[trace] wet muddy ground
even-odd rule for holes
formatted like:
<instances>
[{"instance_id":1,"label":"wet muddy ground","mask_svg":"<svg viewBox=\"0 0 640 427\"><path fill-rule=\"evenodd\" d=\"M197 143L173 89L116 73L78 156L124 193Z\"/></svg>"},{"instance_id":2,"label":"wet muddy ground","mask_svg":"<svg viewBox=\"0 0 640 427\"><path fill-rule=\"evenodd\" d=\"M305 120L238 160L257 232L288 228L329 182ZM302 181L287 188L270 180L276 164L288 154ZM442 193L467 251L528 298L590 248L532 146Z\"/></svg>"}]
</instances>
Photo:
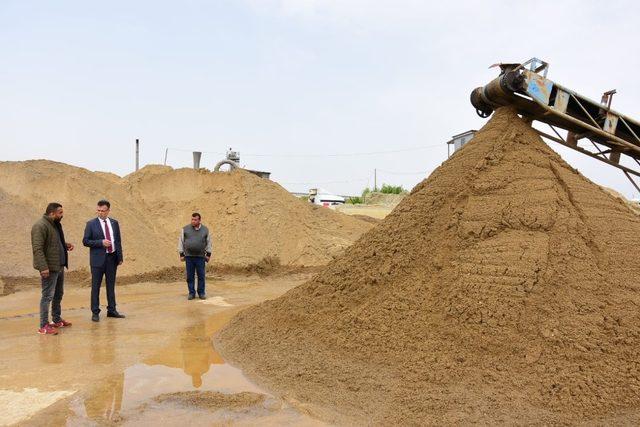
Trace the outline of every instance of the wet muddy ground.
<instances>
[{"instance_id":1,"label":"wet muddy ground","mask_svg":"<svg viewBox=\"0 0 640 427\"><path fill-rule=\"evenodd\" d=\"M256 386L238 369L226 363L215 351L210 337L242 308L278 296L309 278L310 273L299 273L277 277L220 275L207 279L207 300L187 301L185 282L133 284L117 288L118 310L127 315L126 319L107 318L103 309L100 323L91 322L89 306L89 288L67 285L63 302L63 317L74 325L61 330L58 336L37 335L39 292L36 288L25 289L0 299L0 424L49 425L216 425L231 423L241 425L279 425L283 424L320 425L303 407L274 396ZM100 301L105 301L104 290Z\"/></svg>"}]
</instances>

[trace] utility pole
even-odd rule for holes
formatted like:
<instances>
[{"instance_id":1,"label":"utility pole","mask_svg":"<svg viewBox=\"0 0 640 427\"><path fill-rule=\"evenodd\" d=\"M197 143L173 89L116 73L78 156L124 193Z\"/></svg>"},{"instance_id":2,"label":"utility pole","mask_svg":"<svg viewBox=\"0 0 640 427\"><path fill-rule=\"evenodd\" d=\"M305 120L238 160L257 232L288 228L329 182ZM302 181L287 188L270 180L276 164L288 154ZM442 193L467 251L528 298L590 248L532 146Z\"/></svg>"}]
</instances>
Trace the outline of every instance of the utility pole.
<instances>
[{"instance_id":1,"label":"utility pole","mask_svg":"<svg viewBox=\"0 0 640 427\"><path fill-rule=\"evenodd\" d=\"M165 167L167 162L168 150L170 149L166 148L165 152L164 161L164 162Z\"/></svg>"},{"instance_id":2,"label":"utility pole","mask_svg":"<svg viewBox=\"0 0 640 427\"><path fill-rule=\"evenodd\" d=\"M377 169L374 168L374 191L377 191Z\"/></svg>"},{"instance_id":3,"label":"utility pole","mask_svg":"<svg viewBox=\"0 0 640 427\"><path fill-rule=\"evenodd\" d=\"M136 149L135 160L135 171L138 171L139 169L139 139L136 139L135 142Z\"/></svg>"}]
</instances>

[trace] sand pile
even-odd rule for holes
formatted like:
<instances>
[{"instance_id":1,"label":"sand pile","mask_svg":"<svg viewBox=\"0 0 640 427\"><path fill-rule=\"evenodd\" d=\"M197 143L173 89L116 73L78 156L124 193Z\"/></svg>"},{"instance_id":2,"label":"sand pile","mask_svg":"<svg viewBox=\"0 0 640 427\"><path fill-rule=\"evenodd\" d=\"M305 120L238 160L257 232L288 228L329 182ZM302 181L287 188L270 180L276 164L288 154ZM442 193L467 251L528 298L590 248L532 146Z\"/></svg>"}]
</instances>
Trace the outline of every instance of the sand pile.
<instances>
[{"instance_id":1,"label":"sand pile","mask_svg":"<svg viewBox=\"0 0 640 427\"><path fill-rule=\"evenodd\" d=\"M601 187L602 189L613 196L618 198L624 202L634 213L639 214L640 214L640 205L637 201L633 201L628 199L622 194L618 192L617 191L607 187Z\"/></svg>"},{"instance_id":2,"label":"sand pile","mask_svg":"<svg viewBox=\"0 0 640 427\"><path fill-rule=\"evenodd\" d=\"M406 197L407 193L395 194L389 194L378 192L371 192L366 195L366 205L378 205L387 207L394 208Z\"/></svg>"},{"instance_id":3,"label":"sand pile","mask_svg":"<svg viewBox=\"0 0 640 427\"><path fill-rule=\"evenodd\" d=\"M120 184L120 179L110 174L98 173L64 164L43 160L22 162L0 162L0 214L4 220L0 222L0 242L3 248L9 248L8 253L0 259L0 276L23 276L36 274L32 267L30 232L31 226L43 213L48 201L59 201L65 210L63 224L67 241L74 243L76 249L70 253L70 266L73 271L81 268L88 269L88 249L82 246L82 238L86 221L95 217L95 206L98 199L107 198L112 202L112 216L120 221L125 244L124 249L126 258L121 270L123 274L131 274L149 272L175 263L175 254L165 249L174 245L173 236L169 236L158 228L144 206L131 197L126 188Z\"/></svg>"},{"instance_id":4,"label":"sand pile","mask_svg":"<svg viewBox=\"0 0 640 427\"><path fill-rule=\"evenodd\" d=\"M464 149L458 152L411 192L383 222L366 234L314 279L279 298L241 312L215 339L224 357L238 364L266 387L316 407L318 412L333 421L384 424L415 424L523 422L560 423L588 420L623 420L640 409L640 315L640 256L633 250L640 235L640 220L619 200L608 194L567 165L511 110L501 109Z\"/></svg>"},{"instance_id":5,"label":"sand pile","mask_svg":"<svg viewBox=\"0 0 640 427\"><path fill-rule=\"evenodd\" d=\"M30 237L29 233L33 223L32 219L38 216L38 210L18 197L10 195L0 188L0 235L0 244L2 248L3 254L0 258L0 276L9 272L27 272L24 259L31 254L30 241ZM17 235L16 230L23 230L23 236Z\"/></svg>"},{"instance_id":6,"label":"sand pile","mask_svg":"<svg viewBox=\"0 0 640 427\"><path fill-rule=\"evenodd\" d=\"M23 162L0 162L0 242L4 253L0 260L0 276L29 276L35 274L31 264L30 227L43 212L48 201L59 201L66 208L63 223L67 240L76 244L76 250L70 254L71 270L88 269L88 251L81 243L86 220L95 217L95 203L102 197L112 202L112 216L120 221L123 235L125 262L121 271L124 275L143 274L179 264L176 248L179 229L189 222L192 211L200 211L214 236L214 262L237 266L243 266L259 262L265 257L277 257L284 265L323 265L372 226L362 221L324 209L318 209L295 198L277 184L242 171L230 173L214 173L189 169L174 170L169 167L148 167L124 178L109 173L97 172L49 161L39 160Z\"/></svg>"},{"instance_id":7,"label":"sand pile","mask_svg":"<svg viewBox=\"0 0 640 427\"><path fill-rule=\"evenodd\" d=\"M176 235L179 229L189 222L191 213L197 211L202 214L204 222L214 233L215 262L244 265L258 262L266 257L278 257L283 265L324 265L372 226L363 221L309 204L291 195L283 188L272 181L263 179L243 170L237 170L232 173L212 173L205 170L182 169L176 170L160 166L151 166L129 176L124 180L132 195L143 202L162 228Z\"/></svg>"}]
</instances>

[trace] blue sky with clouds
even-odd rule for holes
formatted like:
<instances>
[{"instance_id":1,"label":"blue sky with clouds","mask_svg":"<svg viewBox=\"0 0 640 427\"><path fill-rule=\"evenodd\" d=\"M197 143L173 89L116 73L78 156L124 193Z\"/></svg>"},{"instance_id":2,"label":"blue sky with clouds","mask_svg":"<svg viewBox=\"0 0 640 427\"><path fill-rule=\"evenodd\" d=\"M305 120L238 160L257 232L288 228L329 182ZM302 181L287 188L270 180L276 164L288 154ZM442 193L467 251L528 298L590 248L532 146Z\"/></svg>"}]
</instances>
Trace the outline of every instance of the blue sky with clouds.
<instances>
[{"instance_id":1,"label":"blue sky with clouds","mask_svg":"<svg viewBox=\"0 0 640 427\"><path fill-rule=\"evenodd\" d=\"M446 159L446 141L454 134L483 125L468 102L469 92L496 76L489 64L526 60L534 55L551 63L549 78L597 100L604 90L617 88L613 108L640 120L640 88L635 77L640 66L640 57L633 52L640 33L636 21L640 7L629 1L598 2L594 1L484 1L433 2L409 0L381 1L346 0L128 1L109 2L4 0L0 2L0 140L3 147L0 160L50 159L97 170L109 170L124 176L134 168L134 138L141 138L141 164L162 163L166 147L171 147L167 162L175 167L190 166L190 149L204 150L203 165L211 168L229 146L239 151L246 167L271 171L273 178L291 190L304 191L316 185L341 194L352 194L373 183L373 169L379 169L378 181L412 187L426 174ZM637 196L620 171L552 145L569 162L598 183L616 188L628 196ZM396 153L349 156L328 156L338 154L381 152L401 149Z\"/></svg>"}]
</instances>

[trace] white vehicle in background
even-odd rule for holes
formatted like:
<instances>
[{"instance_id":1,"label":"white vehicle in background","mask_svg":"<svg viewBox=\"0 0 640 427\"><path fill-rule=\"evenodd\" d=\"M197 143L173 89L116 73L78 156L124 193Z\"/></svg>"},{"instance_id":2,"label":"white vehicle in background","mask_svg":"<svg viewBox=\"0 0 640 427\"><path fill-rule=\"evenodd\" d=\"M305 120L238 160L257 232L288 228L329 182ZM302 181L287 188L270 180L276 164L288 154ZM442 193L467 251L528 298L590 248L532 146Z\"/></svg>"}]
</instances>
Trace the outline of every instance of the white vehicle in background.
<instances>
[{"instance_id":1,"label":"white vehicle in background","mask_svg":"<svg viewBox=\"0 0 640 427\"><path fill-rule=\"evenodd\" d=\"M345 205L345 198L341 196L329 193L325 190L321 189L309 189L309 202L313 204L334 209L336 206Z\"/></svg>"}]
</instances>

